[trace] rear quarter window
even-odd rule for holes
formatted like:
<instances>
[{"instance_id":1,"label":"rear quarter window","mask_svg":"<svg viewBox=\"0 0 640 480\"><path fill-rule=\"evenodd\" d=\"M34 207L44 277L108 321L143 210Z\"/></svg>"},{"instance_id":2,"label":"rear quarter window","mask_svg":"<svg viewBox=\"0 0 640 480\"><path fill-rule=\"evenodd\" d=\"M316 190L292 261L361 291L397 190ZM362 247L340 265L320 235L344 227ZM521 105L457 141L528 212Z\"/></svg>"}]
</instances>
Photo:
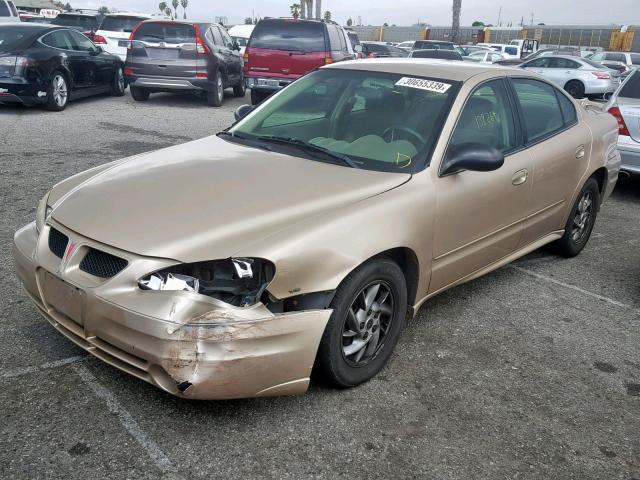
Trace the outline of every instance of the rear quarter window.
<instances>
[{"instance_id":1,"label":"rear quarter window","mask_svg":"<svg viewBox=\"0 0 640 480\"><path fill-rule=\"evenodd\" d=\"M195 43L195 30L193 26L188 24L168 23L143 23L136 31L134 37L136 40L154 43L163 42L175 44L186 43Z\"/></svg>"},{"instance_id":2,"label":"rear quarter window","mask_svg":"<svg viewBox=\"0 0 640 480\"><path fill-rule=\"evenodd\" d=\"M624 98L640 99L640 75L638 75L638 71L635 71L625 83L618 95L619 97Z\"/></svg>"},{"instance_id":3,"label":"rear quarter window","mask_svg":"<svg viewBox=\"0 0 640 480\"><path fill-rule=\"evenodd\" d=\"M0 0L0 17L7 17L11 16L11 14L8 6L6 2L2 0Z\"/></svg>"},{"instance_id":4,"label":"rear quarter window","mask_svg":"<svg viewBox=\"0 0 640 480\"><path fill-rule=\"evenodd\" d=\"M9 1L7 2L11 11L13 15L13 16L18 17L19 15L18 11L13 1Z\"/></svg>"},{"instance_id":5,"label":"rear quarter window","mask_svg":"<svg viewBox=\"0 0 640 480\"><path fill-rule=\"evenodd\" d=\"M322 52L326 51L324 30L325 26L323 23L307 21L260 21L253 32L248 46L252 48L282 50L289 51Z\"/></svg>"}]
</instances>

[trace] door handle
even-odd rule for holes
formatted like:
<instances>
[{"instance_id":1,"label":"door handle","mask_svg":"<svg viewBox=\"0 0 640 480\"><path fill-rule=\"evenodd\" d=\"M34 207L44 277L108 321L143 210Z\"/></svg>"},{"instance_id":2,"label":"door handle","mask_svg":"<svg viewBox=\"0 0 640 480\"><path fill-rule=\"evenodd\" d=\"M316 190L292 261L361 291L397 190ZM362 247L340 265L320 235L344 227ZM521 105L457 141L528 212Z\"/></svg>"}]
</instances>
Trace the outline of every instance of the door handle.
<instances>
[{"instance_id":1,"label":"door handle","mask_svg":"<svg viewBox=\"0 0 640 480\"><path fill-rule=\"evenodd\" d=\"M583 158L585 155L585 149L584 145L579 145L581 146L577 147L575 155L576 158L579 159Z\"/></svg>"},{"instance_id":2,"label":"door handle","mask_svg":"<svg viewBox=\"0 0 640 480\"><path fill-rule=\"evenodd\" d=\"M528 172L525 168L514 173L512 177L512 184L516 186L524 184L527 180L528 176Z\"/></svg>"}]
</instances>

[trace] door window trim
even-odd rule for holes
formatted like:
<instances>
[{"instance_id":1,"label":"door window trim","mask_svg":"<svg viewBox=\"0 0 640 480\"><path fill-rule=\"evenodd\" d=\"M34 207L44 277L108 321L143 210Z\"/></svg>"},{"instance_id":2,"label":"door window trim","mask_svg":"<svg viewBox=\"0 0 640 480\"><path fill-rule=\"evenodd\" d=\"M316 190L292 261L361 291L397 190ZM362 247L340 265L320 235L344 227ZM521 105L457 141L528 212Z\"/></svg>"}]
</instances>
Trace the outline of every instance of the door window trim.
<instances>
[{"instance_id":1,"label":"door window trim","mask_svg":"<svg viewBox=\"0 0 640 480\"><path fill-rule=\"evenodd\" d=\"M522 131L523 147L526 149L538 144L564 132L576 126L579 122L577 108L576 111L576 121L569 124L567 124L558 99L557 95L560 94L564 95L556 86L542 79L517 75L519 76L508 76L507 78L508 88L511 89L515 103L515 107L519 117ZM563 121L562 127L552 131L532 141L529 141L524 118L524 113L515 89L513 84L513 80L522 80L533 81L545 84L552 88L555 94L556 101L562 117Z\"/></svg>"},{"instance_id":2,"label":"door window trim","mask_svg":"<svg viewBox=\"0 0 640 480\"><path fill-rule=\"evenodd\" d=\"M39 37L37 41L48 48L50 48L61 51L68 52L78 52L77 50L69 49L65 49L53 46L48 44L43 41L46 37L60 31L64 32L70 30L67 28L61 28L46 32L45 34L40 37Z\"/></svg>"}]
</instances>

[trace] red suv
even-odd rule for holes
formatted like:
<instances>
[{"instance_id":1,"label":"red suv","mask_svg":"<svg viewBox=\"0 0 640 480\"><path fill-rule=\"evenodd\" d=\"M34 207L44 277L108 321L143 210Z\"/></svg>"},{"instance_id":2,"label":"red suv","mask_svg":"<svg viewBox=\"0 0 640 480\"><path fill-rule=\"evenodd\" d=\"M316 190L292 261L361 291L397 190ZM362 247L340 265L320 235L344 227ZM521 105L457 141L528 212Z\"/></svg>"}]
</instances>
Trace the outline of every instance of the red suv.
<instances>
[{"instance_id":1,"label":"red suv","mask_svg":"<svg viewBox=\"0 0 640 480\"><path fill-rule=\"evenodd\" d=\"M251 101L256 105L273 93L309 72L323 65L345 60L351 60L355 58L352 46L343 28L335 24L312 20L282 19L265 19L258 23L252 33L244 55L244 72L247 88L251 88Z\"/></svg>"}]
</instances>

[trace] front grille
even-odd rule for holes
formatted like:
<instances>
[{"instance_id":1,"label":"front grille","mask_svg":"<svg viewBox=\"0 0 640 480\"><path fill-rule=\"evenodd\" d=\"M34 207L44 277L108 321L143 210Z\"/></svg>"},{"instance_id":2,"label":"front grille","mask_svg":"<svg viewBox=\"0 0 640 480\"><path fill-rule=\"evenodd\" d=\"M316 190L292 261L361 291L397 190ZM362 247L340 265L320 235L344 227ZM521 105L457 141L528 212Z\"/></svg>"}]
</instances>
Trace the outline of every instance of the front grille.
<instances>
[{"instance_id":1,"label":"front grille","mask_svg":"<svg viewBox=\"0 0 640 480\"><path fill-rule=\"evenodd\" d=\"M114 276L124 269L128 263L125 259L91 248L89 250L81 262L79 267L82 271L101 278L109 278Z\"/></svg>"},{"instance_id":2,"label":"front grille","mask_svg":"<svg viewBox=\"0 0 640 480\"><path fill-rule=\"evenodd\" d=\"M66 250L69 239L66 235L59 231L53 228L50 228L48 243L50 249L53 254L62 259Z\"/></svg>"}]
</instances>

